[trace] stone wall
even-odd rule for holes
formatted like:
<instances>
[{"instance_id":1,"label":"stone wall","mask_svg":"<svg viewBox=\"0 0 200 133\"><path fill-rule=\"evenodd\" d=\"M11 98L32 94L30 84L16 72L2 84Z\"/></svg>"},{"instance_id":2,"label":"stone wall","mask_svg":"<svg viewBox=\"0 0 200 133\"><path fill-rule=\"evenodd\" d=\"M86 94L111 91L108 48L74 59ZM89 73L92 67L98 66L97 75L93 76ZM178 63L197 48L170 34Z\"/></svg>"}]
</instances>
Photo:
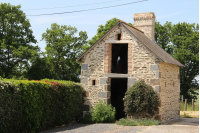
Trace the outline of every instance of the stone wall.
<instances>
[{"instance_id":1,"label":"stone wall","mask_svg":"<svg viewBox=\"0 0 200 133\"><path fill-rule=\"evenodd\" d=\"M160 76L160 105L159 112L161 117L161 121L166 121L179 118L180 106L180 83L179 68L178 66L162 62L161 62L159 66Z\"/></svg>"},{"instance_id":2,"label":"stone wall","mask_svg":"<svg viewBox=\"0 0 200 133\"><path fill-rule=\"evenodd\" d=\"M105 37L99 44L94 46L82 59L81 74L81 83L85 90L85 101L84 110L89 111L91 107L95 105L99 100L103 100L107 103L110 103L111 89L111 78L116 77L124 78L128 78L127 88L131 87L134 83L141 79L144 80L147 84L151 85L158 94L160 98L159 116L160 120L165 121L165 120L174 119L179 117L178 113L179 109L179 95L180 89L179 70L178 66L165 63L158 61L157 57L153 54L131 34L122 26L118 26ZM112 65L111 63L112 57L112 44L128 44L128 74L115 74L111 73L111 69ZM116 34L118 34L121 33L121 39L119 40L116 39Z\"/></svg>"},{"instance_id":3,"label":"stone wall","mask_svg":"<svg viewBox=\"0 0 200 133\"><path fill-rule=\"evenodd\" d=\"M118 26L105 38L89 52L87 54L82 60L81 73L81 82L85 90L85 105L85 109L88 110L96 103L100 100L104 100L105 102L110 103L110 81L113 75L108 73L111 73L112 44L128 44L128 73L123 75L116 75L119 77L128 78L128 88L134 84L137 80L143 79L149 84L153 86L154 88L158 85L159 81L159 77L158 76L159 70L157 58L150 52L131 34L122 26ZM116 40L116 34L121 33L122 37L121 40ZM95 85L92 84L95 83Z\"/></svg>"}]
</instances>

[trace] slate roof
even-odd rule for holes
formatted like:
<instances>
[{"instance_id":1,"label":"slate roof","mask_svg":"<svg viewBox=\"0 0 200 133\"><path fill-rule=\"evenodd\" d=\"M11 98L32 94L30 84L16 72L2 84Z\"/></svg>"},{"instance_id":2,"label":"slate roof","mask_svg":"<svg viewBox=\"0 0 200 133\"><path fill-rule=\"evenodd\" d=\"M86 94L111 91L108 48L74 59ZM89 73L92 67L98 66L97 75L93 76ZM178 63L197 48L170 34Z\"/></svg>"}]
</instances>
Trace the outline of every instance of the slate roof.
<instances>
[{"instance_id":1,"label":"slate roof","mask_svg":"<svg viewBox=\"0 0 200 133\"><path fill-rule=\"evenodd\" d=\"M114 29L119 25L121 25L130 32L133 36L137 38L141 44L145 46L148 50L156 56L160 61L176 65L181 66L185 66L182 64L169 54L158 45L152 40L145 35L142 31L133 26L128 24L125 22L121 20L119 20L113 27L96 42L90 48L77 58L78 63L82 58L84 56L94 47L101 41Z\"/></svg>"}]
</instances>

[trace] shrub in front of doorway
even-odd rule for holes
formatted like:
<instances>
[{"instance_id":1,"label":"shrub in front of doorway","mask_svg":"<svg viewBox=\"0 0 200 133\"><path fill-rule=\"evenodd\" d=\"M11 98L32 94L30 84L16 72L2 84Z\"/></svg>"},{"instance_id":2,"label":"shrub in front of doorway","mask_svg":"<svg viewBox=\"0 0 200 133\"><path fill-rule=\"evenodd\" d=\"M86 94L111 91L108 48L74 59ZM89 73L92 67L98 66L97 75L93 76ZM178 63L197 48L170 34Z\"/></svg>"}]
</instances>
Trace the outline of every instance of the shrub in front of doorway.
<instances>
[{"instance_id":1,"label":"shrub in front of doorway","mask_svg":"<svg viewBox=\"0 0 200 133\"><path fill-rule=\"evenodd\" d=\"M92 115L91 113L92 121L95 123L110 123L115 122L115 108L111 106L113 105L108 105L102 101L100 101L100 102L96 104L94 108L92 108Z\"/></svg>"},{"instance_id":2,"label":"shrub in front of doorway","mask_svg":"<svg viewBox=\"0 0 200 133\"><path fill-rule=\"evenodd\" d=\"M91 112L87 112L85 115L83 120L81 121L84 123L111 123L115 122L115 108L110 105L108 105L102 101L98 101L100 102L96 104L95 107L94 106L91 110Z\"/></svg>"},{"instance_id":3,"label":"shrub in front of doorway","mask_svg":"<svg viewBox=\"0 0 200 133\"><path fill-rule=\"evenodd\" d=\"M136 118L153 118L156 116L158 108L158 96L157 94L150 85L148 85L143 81L145 80L141 80L137 82L130 88L129 88L125 94L124 101L124 110L129 118L131 117Z\"/></svg>"}]
</instances>

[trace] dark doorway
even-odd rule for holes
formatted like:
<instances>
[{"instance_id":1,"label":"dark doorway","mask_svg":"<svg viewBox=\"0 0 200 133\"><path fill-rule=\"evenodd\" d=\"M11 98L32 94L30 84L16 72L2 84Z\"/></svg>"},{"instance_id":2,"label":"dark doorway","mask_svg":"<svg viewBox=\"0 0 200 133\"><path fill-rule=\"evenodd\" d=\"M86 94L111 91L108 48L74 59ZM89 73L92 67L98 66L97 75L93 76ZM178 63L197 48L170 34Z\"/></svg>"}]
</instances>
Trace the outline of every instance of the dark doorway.
<instances>
[{"instance_id":1,"label":"dark doorway","mask_svg":"<svg viewBox=\"0 0 200 133\"><path fill-rule=\"evenodd\" d=\"M128 66L128 44L112 44L112 73L118 73L127 74Z\"/></svg>"},{"instance_id":2,"label":"dark doorway","mask_svg":"<svg viewBox=\"0 0 200 133\"><path fill-rule=\"evenodd\" d=\"M114 108L115 106L116 112L116 114L115 117L117 121L119 119L125 117L125 112L123 111L124 109L124 104L123 99L125 95L125 93L127 89L127 78L112 78L111 81L111 104Z\"/></svg>"}]
</instances>

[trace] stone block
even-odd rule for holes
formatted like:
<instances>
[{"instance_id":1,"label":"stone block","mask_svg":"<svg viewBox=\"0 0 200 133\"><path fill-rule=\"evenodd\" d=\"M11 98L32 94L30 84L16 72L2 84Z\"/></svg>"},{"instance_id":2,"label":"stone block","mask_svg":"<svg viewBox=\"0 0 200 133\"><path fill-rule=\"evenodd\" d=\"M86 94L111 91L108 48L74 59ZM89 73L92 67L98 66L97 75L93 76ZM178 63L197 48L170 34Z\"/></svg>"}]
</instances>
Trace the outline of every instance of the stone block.
<instances>
[{"instance_id":1,"label":"stone block","mask_svg":"<svg viewBox=\"0 0 200 133\"><path fill-rule=\"evenodd\" d=\"M128 74L121 74L113 73L112 73L105 74L105 77L116 78L123 78L130 77L130 75Z\"/></svg>"},{"instance_id":2,"label":"stone block","mask_svg":"<svg viewBox=\"0 0 200 133\"><path fill-rule=\"evenodd\" d=\"M88 70L88 64L81 64L81 70Z\"/></svg>"},{"instance_id":3,"label":"stone block","mask_svg":"<svg viewBox=\"0 0 200 133\"><path fill-rule=\"evenodd\" d=\"M108 78L100 78L100 85L104 84L108 84Z\"/></svg>"},{"instance_id":4,"label":"stone block","mask_svg":"<svg viewBox=\"0 0 200 133\"><path fill-rule=\"evenodd\" d=\"M109 91L100 91L102 92L98 92L99 99L100 98L108 98L109 96Z\"/></svg>"},{"instance_id":5,"label":"stone block","mask_svg":"<svg viewBox=\"0 0 200 133\"><path fill-rule=\"evenodd\" d=\"M111 85L104 85L104 91L111 91Z\"/></svg>"},{"instance_id":6,"label":"stone block","mask_svg":"<svg viewBox=\"0 0 200 133\"><path fill-rule=\"evenodd\" d=\"M155 90L159 95L160 90L160 86L155 86Z\"/></svg>"},{"instance_id":7,"label":"stone block","mask_svg":"<svg viewBox=\"0 0 200 133\"><path fill-rule=\"evenodd\" d=\"M127 91L131 86L132 85L127 85Z\"/></svg>"},{"instance_id":8,"label":"stone block","mask_svg":"<svg viewBox=\"0 0 200 133\"><path fill-rule=\"evenodd\" d=\"M86 84L88 84L88 78L81 78L81 83Z\"/></svg>"},{"instance_id":9,"label":"stone block","mask_svg":"<svg viewBox=\"0 0 200 133\"><path fill-rule=\"evenodd\" d=\"M159 70L159 65L150 65L150 71L155 71Z\"/></svg>"},{"instance_id":10,"label":"stone block","mask_svg":"<svg viewBox=\"0 0 200 133\"><path fill-rule=\"evenodd\" d=\"M150 81L150 85L159 85L159 79L151 79Z\"/></svg>"},{"instance_id":11,"label":"stone block","mask_svg":"<svg viewBox=\"0 0 200 133\"><path fill-rule=\"evenodd\" d=\"M137 82L137 79L135 78L128 78L128 85L132 85L131 86Z\"/></svg>"},{"instance_id":12,"label":"stone block","mask_svg":"<svg viewBox=\"0 0 200 133\"><path fill-rule=\"evenodd\" d=\"M156 78L161 78L161 72L157 71L159 72L156 72Z\"/></svg>"}]
</instances>

